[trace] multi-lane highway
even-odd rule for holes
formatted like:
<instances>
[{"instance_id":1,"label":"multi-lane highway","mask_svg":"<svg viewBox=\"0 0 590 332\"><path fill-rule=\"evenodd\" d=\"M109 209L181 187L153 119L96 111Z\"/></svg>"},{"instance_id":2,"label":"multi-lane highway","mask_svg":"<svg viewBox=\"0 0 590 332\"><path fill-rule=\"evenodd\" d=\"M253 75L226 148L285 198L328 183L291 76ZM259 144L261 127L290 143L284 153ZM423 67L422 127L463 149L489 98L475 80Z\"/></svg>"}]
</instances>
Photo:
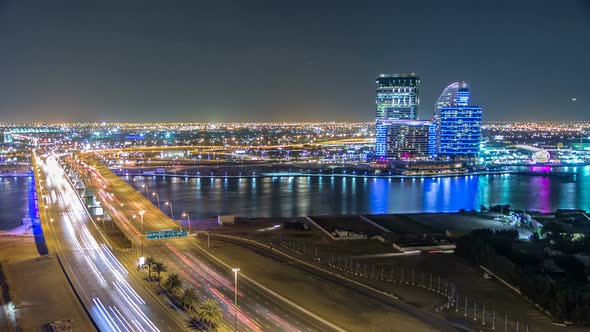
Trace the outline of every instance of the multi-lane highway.
<instances>
[{"instance_id":1,"label":"multi-lane highway","mask_svg":"<svg viewBox=\"0 0 590 332\"><path fill-rule=\"evenodd\" d=\"M178 225L143 196L100 164L94 162L90 165L84 163L77 166L80 173L101 201L104 209L114 218L119 226L127 236L132 238L143 248L144 256L151 256L165 263L170 272L178 273L182 277L185 287L192 287L201 299L213 298L219 303L223 310L224 325L233 327L237 317L237 324L240 331L299 331L344 330L326 320L313 314L309 315L294 307L272 296L248 283L241 283L238 292L238 310L236 315L234 304L234 276L230 268L212 260L198 245L194 238L186 238L159 240L145 240L145 233L158 230L178 227Z\"/></svg>"},{"instance_id":2,"label":"multi-lane highway","mask_svg":"<svg viewBox=\"0 0 590 332\"><path fill-rule=\"evenodd\" d=\"M150 256L166 264L168 272L180 274L184 288L193 288L201 300L212 298L218 302L223 310L221 326L225 329L232 329L236 324L240 331L314 331L328 330L343 331L347 329L336 325L327 317L322 317L293 303L243 275L238 274L240 278L245 278L249 282L241 283L237 295L239 305L236 312L234 303L235 289L232 268L214 256L206 249L198 245L197 241L192 237L170 239L150 240L146 239L146 233L167 229L179 228L177 222L171 219L145 197L113 173L90 154L84 154L81 159L68 161L100 201L105 212L109 214L123 232L136 246L141 248L144 257ZM422 322L445 331L466 330L462 327L406 306L394 305L397 309ZM107 268L116 271L116 266ZM82 227L82 234L86 232Z\"/></svg>"},{"instance_id":3,"label":"multi-lane highway","mask_svg":"<svg viewBox=\"0 0 590 332\"><path fill-rule=\"evenodd\" d=\"M152 293L146 289L137 275L130 273L130 264L124 260L115 252L93 222L75 189L69 181L54 156L37 158L35 163L40 211L44 234L50 251L58 256L77 294L100 331L179 331L187 329L187 324L180 314L173 311Z\"/></svg>"}]
</instances>

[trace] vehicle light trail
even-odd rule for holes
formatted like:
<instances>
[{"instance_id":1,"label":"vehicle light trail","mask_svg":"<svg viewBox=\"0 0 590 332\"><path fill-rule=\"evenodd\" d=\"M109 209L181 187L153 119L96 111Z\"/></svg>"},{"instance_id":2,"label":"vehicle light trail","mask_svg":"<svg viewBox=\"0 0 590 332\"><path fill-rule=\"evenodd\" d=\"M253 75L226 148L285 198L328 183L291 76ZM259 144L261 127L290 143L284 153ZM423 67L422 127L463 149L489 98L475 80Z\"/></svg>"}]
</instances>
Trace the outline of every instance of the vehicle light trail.
<instances>
[{"instance_id":1,"label":"vehicle light trail","mask_svg":"<svg viewBox=\"0 0 590 332\"><path fill-rule=\"evenodd\" d=\"M245 314L238 308L237 313L238 318L240 322L241 322L250 328L255 331L262 331L260 325L252 320L252 319ZM221 302L225 304L228 308L229 313L233 315L235 312L235 308L234 303L230 301L222 294L218 290L214 288L210 288L210 290L215 296L219 298Z\"/></svg>"}]
</instances>

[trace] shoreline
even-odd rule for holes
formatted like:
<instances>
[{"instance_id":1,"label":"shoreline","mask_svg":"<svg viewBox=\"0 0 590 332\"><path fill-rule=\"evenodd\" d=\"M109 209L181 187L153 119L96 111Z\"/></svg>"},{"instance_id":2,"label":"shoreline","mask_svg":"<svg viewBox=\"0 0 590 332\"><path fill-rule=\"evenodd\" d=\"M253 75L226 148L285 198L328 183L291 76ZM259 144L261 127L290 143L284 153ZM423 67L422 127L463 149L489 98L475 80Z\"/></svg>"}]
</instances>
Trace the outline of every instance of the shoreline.
<instances>
[{"instance_id":1,"label":"shoreline","mask_svg":"<svg viewBox=\"0 0 590 332\"><path fill-rule=\"evenodd\" d=\"M4 178L21 177L32 177L35 175L32 173L25 173L27 174L19 173L0 173L0 178Z\"/></svg>"},{"instance_id":2,"label":"shoreline","mask_svg":"<svg viewBox=\"0 0 590 332\"><path fill-rule=\"evenodd\" d=\"M414 179L437 178L485 176L498 175L542 176L546 176L566 178L575 178L577 173L553 172L542 173L540 172L528 172L511 170L462 173L438 174L404 175L380 175L358 174L336 173L325 174L296 172L267 172L239 175L186 174L174 173L164 173L146 172L142 173L134 172L122 172L115 169L110 169L114 174L120 177L150 176L155 177L159 176L163 177L190 178L263 178L290 177L330 177L353 178L360 178L407 179Z\"/></svg>"},{"instance_id":3,"label":"shoreline","mask_svg":"<svg viewBox=\"0 0 590 332\"><path fill-rule=\"evenodd\" d=\"M12 229L0 230L0 237L22 237L33 238L34 236L32 228L33 228L33 218L22 218L21 221L22 224Z\"/></svg>"}]
</instances>

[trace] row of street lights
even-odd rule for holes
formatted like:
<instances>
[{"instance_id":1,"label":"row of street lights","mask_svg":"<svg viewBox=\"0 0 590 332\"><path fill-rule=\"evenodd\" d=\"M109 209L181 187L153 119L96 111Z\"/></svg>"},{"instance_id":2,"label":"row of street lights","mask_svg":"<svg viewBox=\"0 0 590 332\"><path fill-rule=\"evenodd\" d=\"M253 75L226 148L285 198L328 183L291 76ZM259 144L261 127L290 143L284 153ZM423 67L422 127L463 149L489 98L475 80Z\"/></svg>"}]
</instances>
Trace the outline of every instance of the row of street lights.
<instances>
[{"instance_id":1,"label":"row of street lights","mask_svg":"<svg viewBox=\"0 0 590 332\"><path fill-rule=\"evenodd\" d=\"M171 201L167 201L166 200L165 205L170 207L169 208L170 214L172 219L174 220L174 213L173 206ZM189 235L191 232L191 222L190 215L187 213L183 213L182 216L187 218L188 230ZM158 207L161 211L161 205L160 200L159 193L152 191L152 196L156 197L157 201ZM142 234L144 230L143 226L144 222L143 220L143 216L146 211L140 209L139 213L141 217L142 230ZM149 200L149 186L143 184L141 188L145 188L146 192L146 196L147 196Z\"/></svg>"},{"instance_id":2,"label":"row of street lights","mask_svg":"<svg viewBox=\"0 0 590 332\"><path fill-rule=\"evenodd\" d=\"M237 327L238 299L238 272L241 270L238 268L232 268L232 272L234 273L234 330L237 331ZM186 217L188 225L188 229L189 235L191 232L191 221L189 213L183 213L181 216ZM138 213L140 214L142 229L142 234L144 231L144 218L145 210L140 210ZM152 191L152 196L156 197L158 207L161 211L161 206L159 194L156 192ZM174 219L173 207L172 202L166 201L165 205L169 206L171 218ZM145 183L141 188L145 188L146 196L149 200L150 195L149 188ZM140 266L142 266L143 261L144 257L142 252L142 256L140 259Z\"/></svg>"},{"instance_id":3,"label":"row of street lights","mask_svg":"<svg viewBox=\"0 0 590 332\"><path fill-rule=\"evenodd\" d=\"M238 304L237 302L238 298L237 293L238 295L238 272L241 270L238 268L232 268L232 272L234 273L234 330L237 331L237 322ZM183 213L182 216L187 218L188 229L189 235L191 232L191 221L189 213ZM165 205L169 206L171 218L174 219L173 209L172 202L166 201ZM152 192L152 196L156 196L158 207L161 210L160 198L158 192ZM140 210L139 213L141 217L142 231L143 234L143 223L144 225L143 217L146 210ZM149 187L145 184L141 186L146 189L146 197L150 198L149 193ZM143 259L143 253L142 256Z\"/></svg>"},{"instance_id":4,"label":"row of street lights","mask_svg":"<svg viewBox=\"0 0 590 332\"><path fill-rule=\"evenodd\" d=\"M169 206L170 214L172 219L174 219L174 213L173 209L172 202L167 201L166 203L165 201L165 205ZM160 200L159 193L152 191L152 196L156 197L157 201L158 208L161 210L161 205ZM146 193L146 197L148 198L148 201L150 196L149 186L144 184L143 183L142 188L145 188Z\"/></svg>"}]
</instances>

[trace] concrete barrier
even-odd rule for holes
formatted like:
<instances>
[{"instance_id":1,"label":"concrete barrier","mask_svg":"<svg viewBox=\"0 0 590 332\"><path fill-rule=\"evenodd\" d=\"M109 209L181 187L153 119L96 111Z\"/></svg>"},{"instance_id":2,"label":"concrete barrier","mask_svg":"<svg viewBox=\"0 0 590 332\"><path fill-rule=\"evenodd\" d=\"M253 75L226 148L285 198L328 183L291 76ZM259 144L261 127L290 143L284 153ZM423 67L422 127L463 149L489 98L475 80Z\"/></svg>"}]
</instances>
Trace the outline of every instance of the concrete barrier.
<instances>
[{"instance_id":1,"label":"concrete barrier","mask_svg":"<svg viewBox=\"0 0 590 332\"><path fill-rule=\"evenodd\" d=\"M388 229L376 223L367 217L363 215L360 215L360 218L366 222L369 223L374 226L383 231L387 233L388 233L392 232Z\"/></svg>"},{"instance_id":2,"label":"concrete barrier","mask_svg":"<svg viewBox=\"0 0 590 332\"><path fill-rule=\"evenodd\" d=\"M252 284L270 294L280 300L297 309L320 322L332 328L337 331L341 332L345 332L346 330L321 317L286 298L272 290L261 284L257 282L243 273L241 273L240 276ZM197 244L197 248L212 259L229 270L233 269L231 266L220 259ZM224 235L218 235L212 234L212 236L225 237L236 239L240 239L235 237ZM248 240L259 245L264 246L255 241Z\"/></svg>"}]
</instances>

